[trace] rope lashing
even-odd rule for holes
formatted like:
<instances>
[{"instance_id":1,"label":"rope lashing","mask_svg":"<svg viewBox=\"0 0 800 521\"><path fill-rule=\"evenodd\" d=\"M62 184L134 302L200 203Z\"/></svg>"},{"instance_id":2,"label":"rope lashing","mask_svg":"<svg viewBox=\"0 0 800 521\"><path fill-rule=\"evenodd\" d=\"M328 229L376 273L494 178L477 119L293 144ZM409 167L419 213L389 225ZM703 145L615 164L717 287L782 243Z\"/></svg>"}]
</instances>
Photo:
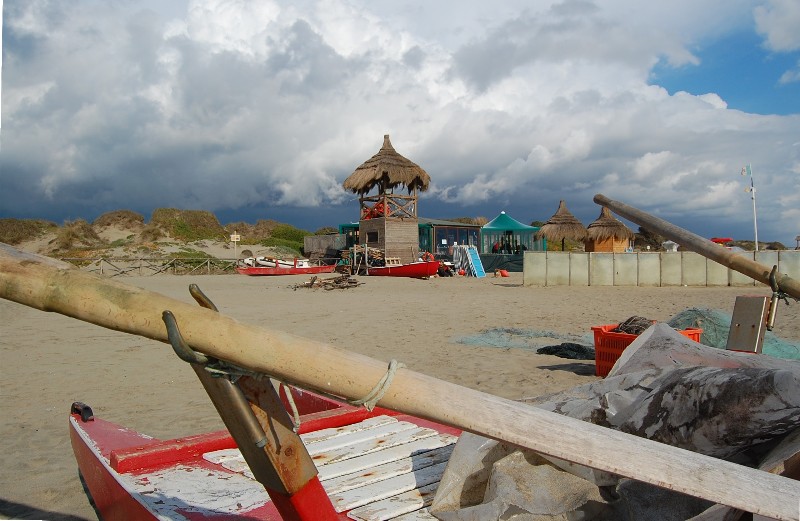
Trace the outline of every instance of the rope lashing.
<instances>
[{"instance_id":1,"label":"rope lashing","mask_svg":"<svg viewBox=\"0 0 800 521\"><path fill-rule=\"evenodd\" d=\"M359 406L363 405L367 410L371 412L377 403L384 395L390 386L395 375L398 369L406 366L393 358L389 364L388 368L386 372L376 385L364 398L356 400L348 400L348 403L355 406Z\"/></svg>"}]
</instances>

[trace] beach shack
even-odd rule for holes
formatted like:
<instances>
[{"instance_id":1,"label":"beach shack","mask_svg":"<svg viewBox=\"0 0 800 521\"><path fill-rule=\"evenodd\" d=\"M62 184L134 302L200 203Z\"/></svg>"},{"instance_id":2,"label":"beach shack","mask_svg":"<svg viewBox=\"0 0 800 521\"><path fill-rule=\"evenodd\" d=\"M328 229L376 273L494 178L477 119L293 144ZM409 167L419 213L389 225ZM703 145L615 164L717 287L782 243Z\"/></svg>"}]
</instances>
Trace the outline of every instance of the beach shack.
<instances>
[{"instance_id":1,"label":"beach shack","mask_svg":"<svg viewBox=\"0 0 800 521\"><path fill-rule=\"evenodd\" d=\"M601 210L600 216L587 227L587 237L584 244L586 252L609 252L620 253L628 251L632 251L632 242L635 236L633 232L619 220L614 217L609 209L604 206Z\"/></svg>"},{"instance_id":2,"label":"beach shack","mask_svg":"<svg viewBox=\"0 0 800 521\"><path fill-rule=\"evenodd\" d=\"M402 264L416 261L419 255L418 193L429 189L430 178L426 171L418 165L396 152L389 139L389 135L385 135L383 145L377 153L358 167L342 184L345 189L359 195L360 216L358 226L358 241L360 245L378 249L384 252L385 258L397 258Z\"/></svg>"},{"instance_id":3,"label":"beach shack","mask_svg":"<svg viewBox=\"0 0 800 521\"><path fill-rule=\"evenodd\" d=\"M481 225L446 220L423 218L419 218L419 242L420 250L430 252L439 257L451 257L453 253L453 246L460 245L475 246L480 253L481 249L480 237L481 233Z\"/></svg>"}]
</instances>

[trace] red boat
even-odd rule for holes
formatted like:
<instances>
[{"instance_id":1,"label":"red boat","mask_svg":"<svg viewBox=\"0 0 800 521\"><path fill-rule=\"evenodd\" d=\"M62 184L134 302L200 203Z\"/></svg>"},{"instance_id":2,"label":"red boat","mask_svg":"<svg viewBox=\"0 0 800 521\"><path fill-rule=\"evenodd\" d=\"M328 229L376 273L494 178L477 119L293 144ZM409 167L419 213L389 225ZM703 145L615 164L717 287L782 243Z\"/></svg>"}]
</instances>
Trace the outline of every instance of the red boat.
<instances>
[{"instance_id":1,"label":"red boat","mask_svg":"<svg viewBox=\"0 0 800 521\"><path fill-rule=\"evenodd\" d=\"M392 276L397 277L426 278L435 275L439 267L439 261L434 260L428 261L419 261L406 264L389 265L378 267L368 267L367 271L369 276Z\"/></svg>"},{"instance_id":2,"label":"red boat","mask_svg":"<svg viewBox=\"0 0 800 521\"><path fill-rule=\"evenodd\" d=\"M287 261L263 257L240 259L235 268L238 273L246 275L255 276L296 275L329 273L334 272L336 265L313 264L307 259L300 259L296 258L291 261Z\"/></svg>"},{"instance_id":3,"label":"red boat","mask_svg":"<svg viewBox=\"0 0 800 521\"><path fill-rule=\"evenodd\" d=\"M434 519L425 509L430 503L460 430L379 408L369 411L334 401L309 392L291 388L291 393L301 415L298 432L319 473L294 494L284 494L259 483L227 430L169 440L158 440L93 416L91 409L82 403L73 404L69 420L71 441L82 478L102 520L221 520L225 519L322 521L351 519L376 520L416 512L414 519ZM286 395L283 386L280 398L286 402Z\"/></svg>"}]
</instances>

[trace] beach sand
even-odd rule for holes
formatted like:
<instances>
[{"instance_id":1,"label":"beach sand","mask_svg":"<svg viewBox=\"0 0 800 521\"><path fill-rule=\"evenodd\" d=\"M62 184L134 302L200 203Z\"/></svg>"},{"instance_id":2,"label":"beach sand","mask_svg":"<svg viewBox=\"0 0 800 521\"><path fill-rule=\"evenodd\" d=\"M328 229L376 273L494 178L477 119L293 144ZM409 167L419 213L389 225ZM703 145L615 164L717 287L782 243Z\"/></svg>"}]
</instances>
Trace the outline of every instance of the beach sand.
<instances>
[{"instance_id":1,"label":"beach sand","mask_svg":"<svg viewBox=\"0 0 800 521\"><path fill-rule=\"evenodd\" d=\"M178 276L126 277L119 280L192 303L187 286L196 282L224 313L244 322L290 332L388 361L394 358L413 370L511 399L550 393L594 380L594 363L536 354L534 350L458 343L454 340L492 328L515 328L545 330L588 337L591 326L618 322L636 314L662 321L691 306L732 311L736 295L770 294L766 287L747 288L522 287L522 273L512 273L509 278L436 278L429 280L360 277L363 285L345 290L293 289L310 277ZM221 422L191 369L174 355L170 346L0 300L0 333L2 413L0 464L0 517L19 519L97 519L84 494L70 446L67 427L68 408L74 400L90 404L96 415L158 438L169 438L223 428ZM789 340L800 340L800 305L780 306L775 334Z\"/></svg>"}]
</instances>

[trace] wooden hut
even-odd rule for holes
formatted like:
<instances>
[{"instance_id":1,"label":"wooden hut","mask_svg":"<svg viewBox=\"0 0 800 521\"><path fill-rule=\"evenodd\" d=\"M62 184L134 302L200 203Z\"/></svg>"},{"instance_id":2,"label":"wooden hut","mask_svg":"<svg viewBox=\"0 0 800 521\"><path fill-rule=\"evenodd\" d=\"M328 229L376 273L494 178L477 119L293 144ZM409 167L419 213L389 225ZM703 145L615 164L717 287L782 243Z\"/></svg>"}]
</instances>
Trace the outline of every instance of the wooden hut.
<instances>
[{"instance_id":1,"label":"wooden hut","mask_svg":"<svg viewBox=\"0 0 800 521\"><path fill-rule=\"evenodd\" d=\"M635 235L631 230L620 221L614 217L609 209L604 206L601 210L600 216L587 227L587 237L585 241L585 252L623 252L627 251Z\"/></svg>"},{"instance_id":2,"label":"wooden hut","mask_svg":"<svg viewBox=\"0 0 800 521\"><path fill-rule=\"evenodd\" d=\"M389 139L389 135L385 135L383 145L378 152L358 167L343 183L343 188L359 195L360 210L359 231L359 245L381 249L387 258L399 258L400 262L407 263L417 260L419 253L418 208L418 193L429 189L430 177L424 169L395 151ZM400 187L406 189L395 192Z\"/></svg>"},{"instance_id":3,"label":"wooden hut","mask_svg":"<svg viewBox=\"0 0 800 521\"><path fill-rule=\"evenodd\" d=\"M585 240L587 235L587 230L577 218L567 209L565 201L561 200L558 208L555 214L541 227L537 233L537 238L544 238L550 241L561 242L561 250L565 251L565 243L566 239L580 242Z\"/></svg>"}]
</instances>

